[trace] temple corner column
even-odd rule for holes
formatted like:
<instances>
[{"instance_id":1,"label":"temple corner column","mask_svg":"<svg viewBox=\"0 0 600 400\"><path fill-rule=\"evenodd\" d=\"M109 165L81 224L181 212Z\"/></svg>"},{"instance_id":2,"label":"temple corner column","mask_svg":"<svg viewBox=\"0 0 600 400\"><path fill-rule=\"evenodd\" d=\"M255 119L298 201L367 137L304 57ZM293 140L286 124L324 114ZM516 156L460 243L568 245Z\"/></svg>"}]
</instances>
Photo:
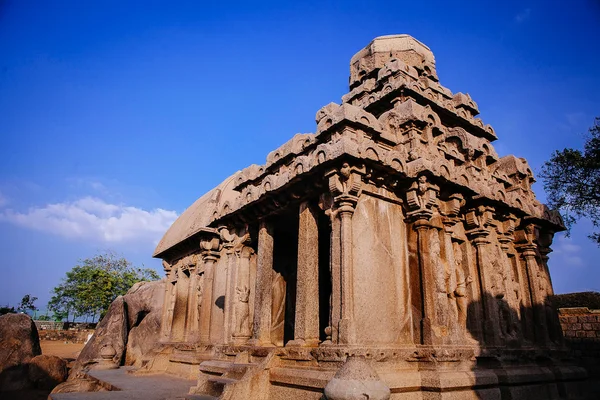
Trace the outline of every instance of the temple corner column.
<instances>
[{"instance_id":1,"label":"temple corner column","mask_svg":"<svg viewBox=\"0 0 600 400\"><path fill-rule=\"evenodd\" d=\"M315 347L319 345L319 250L318 219L315 211L307 201L300 203L299 212L298 253L297 262L297 281L294 338L292 341L288 342L287 346L296 346Z\"/></svg>"},{"instance_id":2,"label":"temple corner column","mask_svg":"<svg viewBox=\"0 0 600 400\"><path fill-rule=\"evenodd\" d=\"M218 235L215 236L202 238L200 242L201 254L202 260L204 264L204 276L201 311L199 328L200 334L200 343L205 344L210 344L211 340L210 333L213 296L214 273L215 265L219 257L219 249L220 241Z\"/></svg>"},{"instance_id":3,"label":"temple corner column","mask_svg":"<svg viewBox=\"0 0 600 400\"><path fill-rule=\"evenodd\" d=\"M273 256L274 248L273 227L271 223L265 219L261 219L259 223L257 262L257 269L255 289L254 319L253 328L252 339L248 341L248 344L256 346L274 346L270 337L271 329L272 288L273 272Z\"/></svg>"},{"instance_id":4,"label":"temple corner column","mask_svg":"<svg viewBox=\"0 0 600 400\"><path fill-rule=\"evenodd\" d=\"M356 323L354 315L354 262L352 250L353 246L352 223L352 218L362 190L362 177L365 173L364 166L354 167L345 162L339 169L333 169L326 174L333 199L335 216L339 218L340 260L340 318L337 324L337 343L342 344L356 344ZM332 238L337 234L332 231Z\"/></svg>"}]
</instances>

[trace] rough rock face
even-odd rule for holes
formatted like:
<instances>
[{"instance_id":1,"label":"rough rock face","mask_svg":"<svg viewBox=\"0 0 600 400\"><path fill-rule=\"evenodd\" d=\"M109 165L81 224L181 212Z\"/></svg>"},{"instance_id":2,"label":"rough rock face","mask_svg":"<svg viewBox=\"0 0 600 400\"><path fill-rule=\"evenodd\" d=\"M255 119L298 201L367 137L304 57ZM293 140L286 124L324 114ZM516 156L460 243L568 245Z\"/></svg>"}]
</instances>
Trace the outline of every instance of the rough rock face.
<instances>
[{"instance_id":1,"label":"rough rock face","mask_svg":"<svg viewBox=\"0 0 600 400\"><path fill-rule=\"evenodd\" d=\"M117 351L112 361L117 365L136 365L141 355L149 351L157 340L160 330L160 320L164 295L164 281L136 283L125 295L114 300L105 316L99 324L94 335L85 346L77 360L77 364L84 365L92 363L99 359L101 349L107 345L111 345Z\"/></svg>"},{"instance_id":2,"label":"rough rock face","mask_svg":"<svg viewBox=\"0 0 600 400\"><path fill-rule=\"evenodd\" d=\"M52 389L57 385L65 381L68 376L68 370L66 361L56 356L40 355L33 358L29 363L28 374L29 380L37 389Z\"/></svg>"},{"instance_id":3,"label":"rough rock face","mask_svg":"<svg viewBox=\"0 0 600 400\"><path fill-rule=\"evenodd\" d=\"M164 298L164 281L159 281L155 282L140 282L134 285L123 298L127 308L127 316L129 331L126 348L125 365L141 366L141 360L142 356L150 351L159 337L161 326L161 316Z\"/></svg>"},{"instance_id":4,"label":"rough rock face","mask_svg":"<svg viewBox=\"0 0 600 400\"><path fill-rule=\"evenodd\" d=\"M114 300L103 319L98 325L95 333L81 352L70 374L68 381L56 387L52 393L62 393L107 390L95 382L88 379L84 372L86 368L108 368L110 363L115 366L128 365L141 366L142 356L150 351L159 338L161 317L164 294L164 280L152 282L139 282L130 289L125 296L120 296ZM114 349L114 356L108 360L101 360L103 355L108 354L108 346L111 353Z\"/></svg>"},{"instance_id":5,"label":"rough rock face","mask_svg":"<svg viewBox=\"0 0 600 400\"><path fill-rule=\"evenodd\" d=\"M77 367L73 368L72 374L81 368L93 363L100 358L100 351L104 346L109 345L113 347L116 352L112 362L120 366L124 353L127 340L127 318L125 302L123 297L119 295L110 306L105 316L98 325L96 331L81 352L77 360Z\"/></svg>"},{"instance_id":6,"label":"rough rock face","mask_svg":"<svg viewBox=\"0 0 600 400\"><path fill-rule=\"evenodd\" d=\"M30 317L24 314L7 314L0 317L0 391L7 391L18 390L29 387L30 383L28 379L28 364L32 358L41 354L38 332L33 322Z\"/></svg>"}]
</instances>

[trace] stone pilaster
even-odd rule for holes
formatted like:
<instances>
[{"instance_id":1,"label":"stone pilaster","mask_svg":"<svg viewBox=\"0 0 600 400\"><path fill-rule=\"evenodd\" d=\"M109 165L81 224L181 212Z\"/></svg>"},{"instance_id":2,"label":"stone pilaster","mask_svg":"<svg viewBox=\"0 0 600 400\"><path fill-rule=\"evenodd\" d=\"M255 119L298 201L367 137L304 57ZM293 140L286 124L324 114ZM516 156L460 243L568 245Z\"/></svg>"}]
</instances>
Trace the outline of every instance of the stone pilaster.
<instances>
[{"instance_id":1,"label":"stone pilaster","mask_svg":"<svg viewBox=\"0 0 600 400\"><path fill-rule=\"evenodd\" d=\"M448 309L447 324L449 331L449 342L454 343L460 343L471 342L466 327L469 300L467 287L471 284L472 279L468 272L466 274L463 266L464 260L461 247L464 239L455 238L455 229L459 221L460 210L465 202L461 194L456 193L450 196L448 200L443 203L443 207L444 211L442 221L444 226L443 233L443 257L445 264L445 293L449 299Z\"/></svg>"},{"instance_id":2,"label":"stone pilaster","mask_svg":"<svg viewBox=\"0 0 600 400\"><path fill-rule=\"evenodd\" d=\"M326 214L330 219L331 226L330 243L330 272L332 283L332 290L330 299L329 322L329 326L325 328L326 339L323 345L333 344L339 342L338 328L341 317L341 306L342 302L341 297L341 240L340 236L341 226L337 213L334 209L331 197L327 195L321 197L326 201L322 201Z\"/></svg>"},{"instance_id":3,"label":"stone pilaster","mask_svg":"<svg viewBox=\"0 0 600 400\"><path fill-rule=\"evenodd\" d=\"M251 337L252 333L250 327L250 305L249 303L251 291L250 280L250 264L252 255L255 251L249 246L242 245L236 248L236 256L238 260L237 272L234 277L235 283L235 295L233 305L233 340L235 344L245 344Z\"/></svg>"},{"instance_id":4,"label":"stone pilaster","mask_svg":"<svg viewBox=\"0 0 600 400\"><path fill-rule=\"evenodd\" d=\"M287 344L294 346L317 346L319 342L319 243L317 214L306 201L300 204L299 215L298 249L297 266L297 282L294 339Z\"/></svg>"},{"instance_id":5,"label":"stone pilaster","mask_svg":"<svg viewBox=\"0 0 600 400\"><path fill-rule=\"evenodd\" d=\"M210 344L210 334L212 307L214 301L213 297L215 265L219 257L219 246L220 242L218 237L213 236L201 239L200 244L202 260L204 264L204 277L202 297L202 302L199 331L200 329L200 342L203 344Z\"/></svg>"},{"instance_id":6,"label":"stone pilaster","mask_svg":"<svg viewBox=\"0 0 600 400\"><path fill-rule=\"evenodd\" d=\"M432 225L431 220L434 213L434 208L437 204L438 187L429 183L425 175L421 175L406 192L406 210L407 220L412 223L412 228L416 231L419 277L419 288L421 292L421 318L420 322L421 344L442 344L447 333L444 326L439 325L437 315L441 314L442 304L439 304L440 299L437 295L436 278L437 271L431 256L431 245L430 240Z\"/></svg>"},{"instance_id":7,"label":"stone pilaster","mask_svg":"<svg viewBox=\"0 0 600 400\"><path fill-rule=\"evenodd\" d=\"M489 265L490 241L489 235L491 230L490 226L492 209L484 205L468 211L465 216L467 230L467 234L475 248L479 285L481 292L481 298L483 313L483 330L485 343L490 346L497 346L501 344L500 337L500 325L498 309L494 295L491 265Z\"/></svg>"},{"instance_id":8,"label":"stone pilaster","mask_svg":"<svg viewBox=\"0 0 600 400\"><path fill-rule=\"evenodd\" d=\"M339 280L340 296L340 317L337 327L337 339L339 344L354 344L356 340L356 329L354 315L354 265L352 250L353 246L352 223L352 218L362 187L362 176L364 172L364 168L351 167L348 163L344 163L340 169L331 171L326 175L329 179L329 188L333 198L335 214L339 219L340 257L340 276ZM338 232L332 232L332 236L336 236Z\"/></svg>"},{"instance_id":9,"label":"stone pilaster","mask_svg":"<svg viewBox=\"0 0 600 400\"><path fill-rule=\"evenodd\" d=\"M236 257L234 253L234 241L237 237L229 233L229 230L224 226L218 227L218 229L224 253L227 259L226 268L226 288L224 310L224 316L223 337L226 344L231 342L231 330L232 308L234 301L232 287L234 285L234 281Z\"/></svg>"},{"instance_id":10,"label":"stone pilaster","mask_svg":"<svg viewBox=\"0 0 600 400\"><path fill-rule=\"evenodd\" d=\"M189 273L189 282L187 304L187 308L185 329L184 340L187 342L195 341L197 338L199 327L199 322L197 310L197 305L198 297L196 294L198 289L199 281L198 270L195 259L195 256L189 256L185 258L185 267Z\"/></svg>"},{"instance_id":11,"label":"stone pilaster","mask_svg":"<svg viewBox=\"0 0 600 400\"><path fill-rule=\"evenodd\" d=\"M260 223L258 236L257 271L255 291L255 303L253 337L249 344L264 346L273 346L270 336L271 324L272 292L273 270L273 253L274 249L273 226L267 221L263 219Z\"/></svg>"},{"instance_id":12,"label":"stone pilaster","mask_svg":"<svg viewBox=\"0 0 600 400\"><path fill-rule=\"evenodd\" d=\"M174 269L170 264L163 260L162 262L166 277L162 317L161 330L161 340L168 341L170 334L173 316L174 302L174 290L175 284L174 279Z\"/></svg>"},{"instance_id":13,"label":"stone pilaster","mask_svg":"<svg viewBox=\"0 0 600 400\"><path fill-rule=\"evenodd\" d=\"M522 338L521 328L519 319L521 306L519 297L520 289L518 272L514 270L509 255L514 239L514 231L516 226L517 218L511 214L499 215L499 223L497 229L498 239L504 272L505 276L506 302L510 308L506 315L507 332L510 340L518 340Z\"/></svg>"},{"instance_id":14,"label":"stone pilaster","mask_svg":"<svg viewBox=\"0 0 600 400\"><path fill-rule=\"evenodd\" d=\"M536 342L540 344L545 345L550 342L545 306L547 300L545 291L543 290L544 286L543 278L538 261L538 250L536 242L536 228L534 224L529 224L517 232L517 248L524 262L526 276L529 284L529 288L531 299L531 308L533 316L533 328Z\"/></svg>"}]
</instances>

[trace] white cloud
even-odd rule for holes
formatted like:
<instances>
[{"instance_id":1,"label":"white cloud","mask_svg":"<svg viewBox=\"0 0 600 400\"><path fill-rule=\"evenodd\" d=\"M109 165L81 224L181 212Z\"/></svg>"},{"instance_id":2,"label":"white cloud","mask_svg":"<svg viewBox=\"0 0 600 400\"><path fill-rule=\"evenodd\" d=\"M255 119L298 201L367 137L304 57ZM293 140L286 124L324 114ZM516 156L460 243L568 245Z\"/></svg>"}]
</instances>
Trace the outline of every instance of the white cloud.
<instances>
[{"instance_id":1,"label":"white cloud","mask_svg":"<svg viewBox=\"0 0 600 400\"><path fill-rule=\"evenodd\" d=\"M558 236L556 239L552 247L553 251L550 255L550 259L552 260L552 264L561 267L581 267L585 264L581 255L582 253L582 247L574 243L572 239L564 236Z\"/></svg>"},{"instance_id":2,"label":"white cloud","mask_svg":"<svg viewBox=\"0 0 600 400\"><path fill-rule=\"evenodd\" d=\"M108 243L127 242L140 242L151 241L156 243L177 217L177 213L159 208L147 211L136 207L112 204L107 203L100 199L92 197L85 197L73 202L67 202L47 205L43 207L34 207L23 213L8 209L0 212L0 221L6 221L19 226L63 236L69 238L78 238Z\"/></svg>"},{"instance_id":3,"label":"white cloud","mask_svg":"<svg viewBox=\"0 0 600 400\"><path fill-rule=\"evenodd\" d=\"M530 17L531 13L531 9L529 8L523 10L516 15L514 19L516 23L522 23L528 19Z\"/></svg>"}]
</instances>

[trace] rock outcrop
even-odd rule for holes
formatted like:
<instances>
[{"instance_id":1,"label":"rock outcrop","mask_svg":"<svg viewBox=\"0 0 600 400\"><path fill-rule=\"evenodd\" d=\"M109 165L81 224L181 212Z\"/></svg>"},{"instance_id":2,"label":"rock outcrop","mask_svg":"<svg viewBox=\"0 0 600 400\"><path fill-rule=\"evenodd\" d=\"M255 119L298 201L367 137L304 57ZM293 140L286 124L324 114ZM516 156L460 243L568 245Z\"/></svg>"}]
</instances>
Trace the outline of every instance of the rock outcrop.
<instances>
[{"instance_id":1,"label":"rock outcrop","mask_svg":"<svg viewBox=\"0 0 600 400\"><path fill-rule=\"evenodd\" d=\"M151 282L139 282L130 289L125 296L120 296L113 301L104 317L98 325L96 331L79 355L69 375L69 380L55 388L53 393L61 393L105 390L101 386L90 380L86 373L86 369L104 369L126 365L141 366L142 357L150 351L159 338L160 332L165 280Z\"/></svg>"},{"instance_id":2,"label":"rock outcrop","mask_svg":"<svg viewBox=\"0 0 600 400\"><path fill-rule=\"evenodd\" d=\"M0 317L0 391L10 391L19 390L31 387L31 383L28 378L28 370L29 362L35 357L40 355L41 351L37 329L31 318L25 314L7 314Z\"/></svg>"},{"instance_id":3,"label":"rock outcrop","mask_svg":"<svg viewBox=\"0 0 600 400\"><path fill-rule=\"evenodd\" d=\"M152 349L159 337L161 326L161 317L164 295L164 281L157 282L140 282L134 285L123 298L127 308L127 319L129 328L125 356L125 365L131 365L136 367L140 367L142 357Z\"/></svg>"},{"instance_id":4,"label":"rock outcrop","mask_svg":"<svg viewBox=\"0 0 600 400\"><path fill-rule=\"evenodd\" d=\"M67 362L58 356L44 355L38 355L29 361L28 375L29 381L38 389L50 390L67 379L68 373Z\"/></svg>"}]
</instances>

